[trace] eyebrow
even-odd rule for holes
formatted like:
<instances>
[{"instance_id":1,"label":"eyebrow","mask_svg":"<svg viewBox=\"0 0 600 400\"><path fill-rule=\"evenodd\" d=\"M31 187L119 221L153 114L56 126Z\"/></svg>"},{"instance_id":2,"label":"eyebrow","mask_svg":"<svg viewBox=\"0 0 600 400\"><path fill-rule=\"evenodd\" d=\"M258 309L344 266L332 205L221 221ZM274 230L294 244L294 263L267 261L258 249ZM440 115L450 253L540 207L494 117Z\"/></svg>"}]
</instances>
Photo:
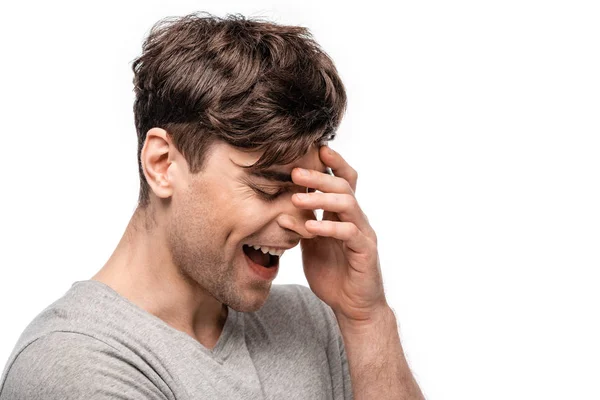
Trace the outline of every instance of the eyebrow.
<instances>
[{"instance_id":1,"label":"eyebrow","mask_svg":"<svg viewBox=\"0 0 600 400\"><path fill-rule=\"evenodd\" d=\"M258 170L249 172L250 175L268 180L286 183L293 183L292 176L288 173L270 170ZM330 168L326 167L322 172L329 175L333 175Z\"/></svg>"}]
</instances>

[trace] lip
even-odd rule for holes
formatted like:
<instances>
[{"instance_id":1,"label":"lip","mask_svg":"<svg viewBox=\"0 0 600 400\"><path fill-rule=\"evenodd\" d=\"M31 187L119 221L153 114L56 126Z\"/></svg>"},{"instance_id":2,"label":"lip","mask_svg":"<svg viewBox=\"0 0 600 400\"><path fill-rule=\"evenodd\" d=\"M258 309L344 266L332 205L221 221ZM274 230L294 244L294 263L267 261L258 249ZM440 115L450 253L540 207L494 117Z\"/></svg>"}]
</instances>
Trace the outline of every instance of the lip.
<instances>
[{"instance_id":1,"label":"lip","mask_svg":"<svg viewBox=\"0 0 600 400\"><path fill-rule=\"evenodd\" d=\"M264 267L255 263L243 252L243 255L249 268L253 271L255 275L265 280L272 280L276 277L278 273L279 265L269 268Z\"/></svg>"}]
</instances>

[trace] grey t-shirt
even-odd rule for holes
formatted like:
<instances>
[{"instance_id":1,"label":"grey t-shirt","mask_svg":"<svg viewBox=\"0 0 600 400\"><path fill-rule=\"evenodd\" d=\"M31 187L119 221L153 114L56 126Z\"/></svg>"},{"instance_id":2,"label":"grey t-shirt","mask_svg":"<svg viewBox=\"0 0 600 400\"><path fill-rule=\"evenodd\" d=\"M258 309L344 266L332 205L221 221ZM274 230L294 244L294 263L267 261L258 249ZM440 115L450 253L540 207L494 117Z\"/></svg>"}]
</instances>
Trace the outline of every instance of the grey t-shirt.
<instances>
[{"instance_id":1,"label":"grey t-shirt","mask_svg":"<svg viewBox=\"0 0 600 400\"><path fill-rule=\"evenodd\" d=\"M24 330L10 356L0 379L0 400L40 399L47 400L89 399L168 400L223 399L352 399L351 383L343 341L333 311L307 287L300 285L273 285L265 305L255 313L241 313L230 308L222 333L213 349L208 349L187 334L174 328L131 302L103 283L92 280L74 282L64 295L41 312Z\"/></svg>"}]
</instances>

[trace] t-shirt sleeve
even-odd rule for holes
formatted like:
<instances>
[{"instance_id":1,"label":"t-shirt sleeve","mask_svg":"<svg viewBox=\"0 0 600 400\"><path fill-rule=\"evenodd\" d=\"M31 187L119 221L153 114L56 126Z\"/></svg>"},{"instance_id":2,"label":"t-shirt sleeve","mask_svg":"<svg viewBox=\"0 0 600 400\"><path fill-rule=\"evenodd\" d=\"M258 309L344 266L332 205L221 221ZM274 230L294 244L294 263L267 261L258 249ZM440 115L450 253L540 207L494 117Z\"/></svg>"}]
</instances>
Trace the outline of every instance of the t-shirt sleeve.
<instances>
[{"instance_id":1,"label":"t-shirt sleeve","mask_svg":"<svg viewBox=\"0 0 600 400\"><path fill-rule=\"evenodd\" d=\"M167 400L168 398L139 369L122 357L119 351L99 340L86 335L70 332L53 332L34 341L23 350L9 367L4 385L0 389L0 400L55 400L96 399Z\"/></svg>"}]
</instances>

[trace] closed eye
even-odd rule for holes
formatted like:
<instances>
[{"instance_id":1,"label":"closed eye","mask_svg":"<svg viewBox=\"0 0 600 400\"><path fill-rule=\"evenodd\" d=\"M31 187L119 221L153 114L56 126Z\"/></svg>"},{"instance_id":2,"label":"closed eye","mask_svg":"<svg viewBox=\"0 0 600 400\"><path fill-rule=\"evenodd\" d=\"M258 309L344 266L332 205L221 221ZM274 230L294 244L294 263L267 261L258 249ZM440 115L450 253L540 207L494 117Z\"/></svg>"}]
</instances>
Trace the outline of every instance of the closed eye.
<instances>
[{"instance_id":1,"label":"closed eye","mask_svg":"<svg viewBox=\"0 0 600 400\"><path fill-rule=\"evenodd\" d=\"M286 191L286 189L285 188L281 189L274 193L266 192L257 188L253 189L265 200L269 202L276 200L280 195Z\"/></svg>"},{"instance_id":2,"label":"closed eye","mask_svg":"<svg viewBox=\"0 0 600 400\"><path fill-rule=\"evenodd\" d=\"M280 195L284 193L290 189L290 187L284 187L279 190L275 192L271 192L259 189L260 188L254 187L253 188L262 198L268 202L271 202L277 199ZM316 191L316 189L310 188L306 188L306 192L311 193Z\"/></svg>"}]
</instances>

